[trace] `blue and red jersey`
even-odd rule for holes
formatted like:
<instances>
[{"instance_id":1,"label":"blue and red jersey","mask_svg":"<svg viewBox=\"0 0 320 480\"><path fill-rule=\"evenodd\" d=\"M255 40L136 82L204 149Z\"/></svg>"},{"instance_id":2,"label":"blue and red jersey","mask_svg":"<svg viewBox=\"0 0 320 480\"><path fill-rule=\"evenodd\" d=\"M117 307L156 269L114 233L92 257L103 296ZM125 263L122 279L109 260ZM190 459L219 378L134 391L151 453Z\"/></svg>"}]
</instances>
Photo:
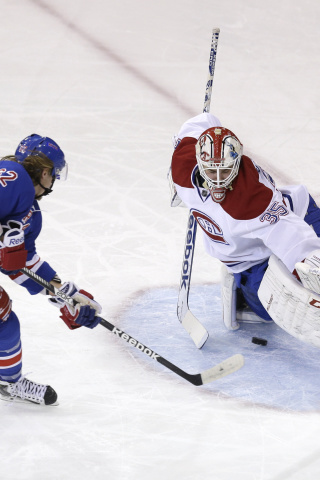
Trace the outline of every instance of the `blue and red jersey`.
<instances>
[{"instance_id":1,"label":"blue and red jersey","mask_svg":"<svg viewBox=\"0 0 320 480\"><path fill-rule=\"evenodd\" d=\"M56 272L47 262L41 260L36 251L36 240L42 229L42 216L38 201L35 198L35 190L31 178L22 165L14 161L4 159L0 161L0 221L1 225L5 225L11 220L19 221L23 226L25 237L25 247L28 252L27 261L27 268L31 269L47 281L53 280ZM27 288L30 294L38 294L43 288L20 272L10 272L10 277L17 283ZM2 273L8 274L8 272L2 271Z\"/></svg>"}]
</instances>

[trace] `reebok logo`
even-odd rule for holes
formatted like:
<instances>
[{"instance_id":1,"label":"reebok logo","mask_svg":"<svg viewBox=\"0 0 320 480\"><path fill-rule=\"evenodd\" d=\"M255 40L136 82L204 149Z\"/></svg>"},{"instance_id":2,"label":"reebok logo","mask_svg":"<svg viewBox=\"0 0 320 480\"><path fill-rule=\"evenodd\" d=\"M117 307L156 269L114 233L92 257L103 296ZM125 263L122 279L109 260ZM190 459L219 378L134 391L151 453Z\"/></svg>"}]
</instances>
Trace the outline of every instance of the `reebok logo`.
<instances>
[{"instance_id":1,"label":"reebok logo","mask_svg":"<svg viewBox=\"0 0 320 480\"><path fill-rule=\"evenodd\" d=\"M19 238L11 238L9 244L9 246L16 246L20 245L24 243L24 240L23 236Z\"/></svg>"},{"instance_id":2,"label":"reebok logo","mask_svg":"<svg viewBox=\"0 0 320 480\"><path fill-rule=\"evenodd\" d=\"M192 255L193 257L194 240L196 229L196 222L194 216L190 214L189 218L187 234L186 239L186 243L183 262L181 278L181 283L180 288L184 288L187 289L187 283L189 279L191 267Z\"/></svg>"},{"instance_id":3,"label":"reebok logo","mask_svg":"<svg viewBox=\"0 0 320 480\"><path fill-rule=\"evenodd\" d=\"M156 359L161 357L157 354L156 353L139 342L129 335L125 333L121 330L115 327L114 327L112 331L112 333L126 341L131 345L133 346L142 352L143 352L153 359L158 360Z\"/></svg>"}]
</instances>

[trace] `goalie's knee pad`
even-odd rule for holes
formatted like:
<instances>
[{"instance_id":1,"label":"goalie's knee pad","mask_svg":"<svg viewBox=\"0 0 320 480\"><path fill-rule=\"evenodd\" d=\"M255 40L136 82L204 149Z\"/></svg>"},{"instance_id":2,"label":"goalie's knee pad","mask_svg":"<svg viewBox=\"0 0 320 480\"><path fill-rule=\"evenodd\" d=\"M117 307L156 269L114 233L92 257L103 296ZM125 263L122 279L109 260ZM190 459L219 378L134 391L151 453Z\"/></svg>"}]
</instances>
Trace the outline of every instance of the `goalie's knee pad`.
<instances>
[{"instance_id":1,"label":"goalie's knee pad","mask_svg":"<svg viewBox=\"0 0 320 480\"><path fill-rule=\"evenodd\" d=\"M236 308L237 298L236 291L237 287L234 278L233 274L229 272L226 266L222 265L221 272L221 290L222 308L223 320L225 325L228 330L237 330L240 326L236 319Z\"/></svg>"}]
</instances>

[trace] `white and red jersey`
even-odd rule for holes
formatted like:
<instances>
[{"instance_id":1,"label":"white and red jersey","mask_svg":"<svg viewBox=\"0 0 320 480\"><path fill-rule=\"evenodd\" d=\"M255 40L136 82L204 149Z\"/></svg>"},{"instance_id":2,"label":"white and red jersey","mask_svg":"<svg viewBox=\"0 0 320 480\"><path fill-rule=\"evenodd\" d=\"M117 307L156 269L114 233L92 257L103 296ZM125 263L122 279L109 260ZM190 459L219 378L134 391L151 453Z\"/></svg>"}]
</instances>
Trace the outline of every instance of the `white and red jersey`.
<instances>
[{"instance_id":1,"label":"white and red jersey","mask_svg":"<svg viewBox=\"0 0 320 480\"><path fill-rule=\"evenodd\" d=\"M208 190L201 185L195 153L195 145L199 136L208 128L221 125L217 119L209 114L202 114L185 123L180 131L176 149L172 158L172 178L180 198L192 212L204 234L204 244L208 254L220 260L234 273L238 273L264 261L274 253L287 267L290 272L294 270L296 262L302 261L312 251L320 248L320 240L310 226L303 220L307 212L309 201L309 195L306 187L302 185L289 186L277 189L271 176L246 156L242 156L238 175L232 183L232 189L227 191L226 198L220 203L214 202ZM199 117L199 129L195 128Z\"/></svg>"}]
</instances>

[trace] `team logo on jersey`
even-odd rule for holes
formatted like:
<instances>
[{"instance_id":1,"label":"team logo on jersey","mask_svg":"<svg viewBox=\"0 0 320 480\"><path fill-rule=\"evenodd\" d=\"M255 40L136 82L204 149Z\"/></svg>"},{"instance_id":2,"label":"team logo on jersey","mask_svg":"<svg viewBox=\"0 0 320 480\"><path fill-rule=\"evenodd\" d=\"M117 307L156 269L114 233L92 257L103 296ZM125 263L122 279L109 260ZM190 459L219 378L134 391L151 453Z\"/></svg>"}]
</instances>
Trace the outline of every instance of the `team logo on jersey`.
<instances>
[{"instance_id":1,"label":"team logo on jersey","mask_svg":"<svg viewBox=\"0 0 320 480\"><path fill-rule=\"evenodd\" d=\"M17 179L18 178L18 174L16 172L12 171L8 171L4 168L0 169L0 182L1 186L6 187L8 181L13 181Z\"/></svg>"},{"instance_id":2,"label":"team logo on jersey","mask_svg":"<svg viewBox=\"0 0 320 480\"><path fill-rule=\"evenodd\" d=\"M23 225L22 229L25 230L30 226L30 224L29 222L35 210L35 208L33 205L32 207L27 215L21 220L23 224Z\"/></svg>"},{"instance_id":3,"label":"team logo on jersey","mask_svg":"<svg viewBox=\"0 0 320 480\"><path fill-rule=\"evenodd\" d=\"M210 238L212 240L216 242L221 243L228 245L228 242L224 239L222 230L218 224L215 221L205 214L197 210L193 209L191 211L196 220L198 224L202 229Z\"/></svg>"},{"instance_id":4,"label":"team logo on jersey","mask_svg":"<svg viewBox=\"0 0 320 480\"><path fill-rule=\"evenodd\" d=\"M260 221L262 222L267 221L271 223L269 224L274 224L278 222L279 221L281 216L285 216L288 215L289 211L288 210L283 204L279 204L279 202L274 202L268 210L260 217Z\"/></svg>"}]
</instances>

